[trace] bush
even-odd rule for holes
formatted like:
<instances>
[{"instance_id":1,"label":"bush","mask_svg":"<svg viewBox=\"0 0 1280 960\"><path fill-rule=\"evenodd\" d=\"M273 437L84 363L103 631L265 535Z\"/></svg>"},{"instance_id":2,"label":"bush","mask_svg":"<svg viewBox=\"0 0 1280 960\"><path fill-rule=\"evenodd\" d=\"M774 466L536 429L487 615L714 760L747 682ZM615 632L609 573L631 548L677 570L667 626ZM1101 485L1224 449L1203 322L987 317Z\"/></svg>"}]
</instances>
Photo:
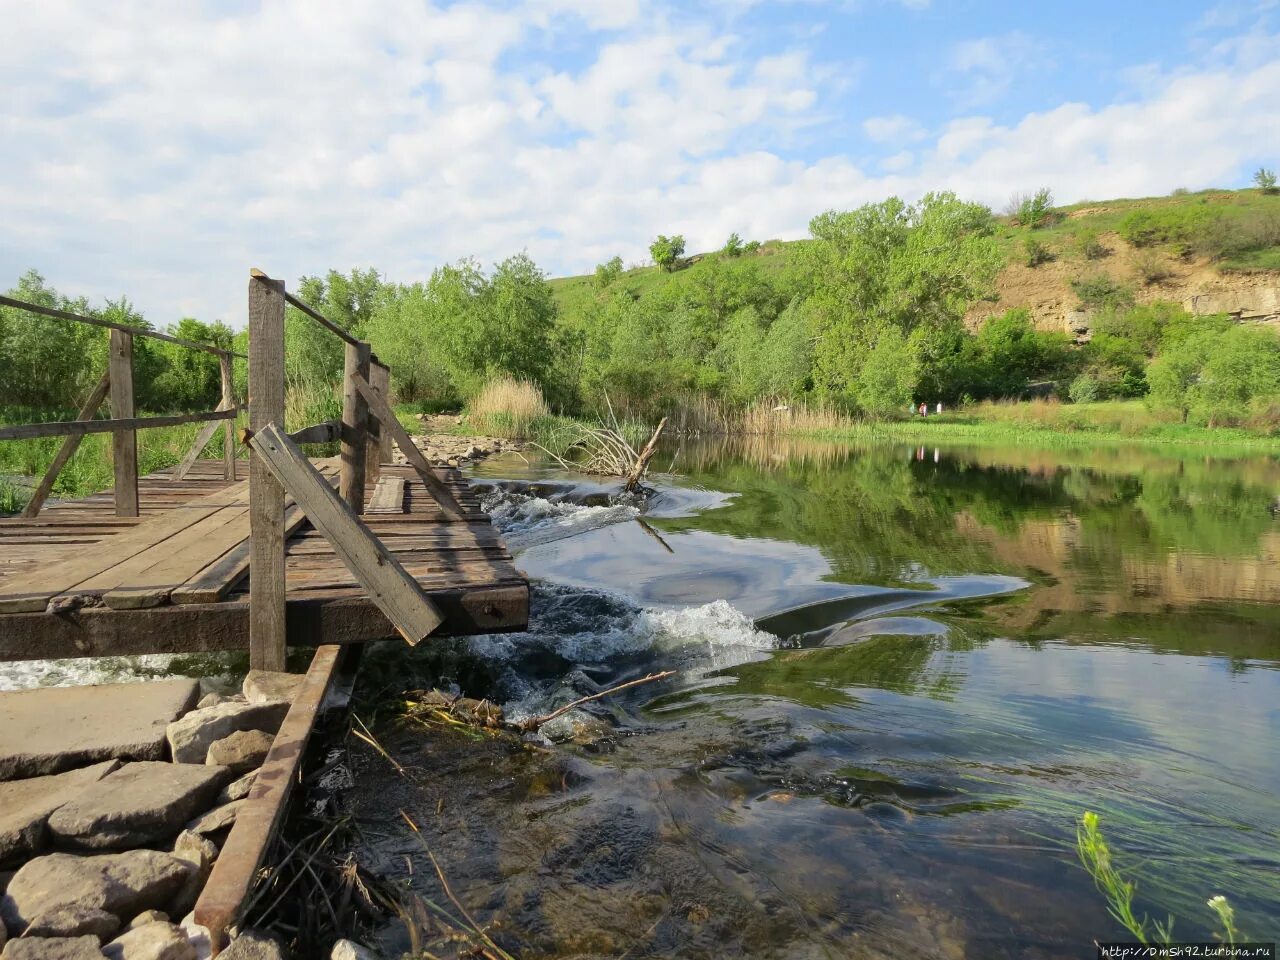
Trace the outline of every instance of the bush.
<instances>
[{"instance_id":1,"label":"bush","mask_svg":"<svg viewBox=\"0 0 1280 960\"><path fill-rule=\"evenodd\" d=\"M517 380L509 376L503 376L489 381L467 407L467 415L473 429L504 436L527 437L535 420L551 415L539 386L528 380Z\"/></svg>"},{"instance_id":2,"label":"bush","mask_svg":"<svg viewBox=\"0 0 1280 960\"><path fill-rule=\"evenodd\" d=\"M1068 395L1073 403L1084 403L1095 402L1103 398L1101 382L1093 372L1085 372L1074 379L1070 385Z\"/></svg>"},{"instance_id":3,"label":"bush","mask_svg":"<svg viewBox=\"0 0 1280 960\"><path fill-rule=\"evenodd\" d=\"M1051 191L1047 188L1041 188L1032 195L1020 194L1012 197L1008 210L1016 219L1019 225L1034 229L1045 225L1051 217L1053 204Z\"/></svg>"},{"instance_id":4,"label":"bush","mask_svg":"<svg viewBox=\"0 0 1280 960\"><path fill-rule=\"evenodd\" d=\"M1048 246L1035 237L1030 235L1024 238L1024 259L1027 266L1033 268L1054 259L1054 255Z\"/></svg>"},{"instance_id":5,"label":"bush","mask_svg":"<svg viewBox=\"0 0 1280 960\"><path fill-rule=\"evenodd\" d=\"M1128 286L1117 281L1105 274L1097 274L1092 276L1073 279L1071 285L1073 291L1079 299L1081 308L1098 311L1110 309L1123 309L1133 306L1135 300L1133 290Z\"/></svg>"},{"instance_id":6,"label":"bush","mask_svg":"<svg viewBox=\"0 0 1280 960\"><path fill-rule=\"evenodd\" d=\"M685 238L680 235L670 236L660 235L651 244L649 248L651 256L656 264L665 271L669 272L675 269L684 253L685 249Z\"/></svg>"},{"instance_id":7,"label":"bush","mask_svg":"<svg viewBox=\"0 0 1280 960\"><path fill-rule=\"evenodd\" d=\"M621 274L623 270L623 262L620 256L615 256L605 263L596 265L593 281L597 289L604 289L610 286Z\"/></svg>"},{"instance_id":8,"label":"bush","mask_svg":"<svg viewBox=\"0 0 1280 960\"><path fill-rule=\"evenodd\" d=\"M1166 261L1153 251L1144 251L1135 258L1134 267L1136 275L1147 286L1159 283L1173 276L1173 273Z\"/></svg>"},{"instance_id":9,"label":"bush","mask_svg":"<svg viewBox=\"0 0 1280 960\"><path fill-rule=\"evenodd\" d=\"M761 249L761 242L757 240L751 240L744 245L743 252L749 254L753 254L757 252Z\"/></svg>"},{"instance_id":10,"label":"bush","mask_svg":"<svg viewBox=\"0 0 1280 960\"><path fill-rule=\"evenodd\" d=\"M1138 248L1150 246L1164 239L1164 232L1159 220L1154 214L1146 210L1135 210L1123 218L1118 227L1120 237L1133 246Z\"/></svg>"},{"instance_id":11,"label":"bush","mask_svg":"<svg viewBox=\"0 0 1280 960\"><path fill-rule=\"evenodd\" d=\"M1082 256L1087 260L1099 260L1109 255L1110 251L1101 241L1097 230L1086 229L1077 234L1077 241Z\"/></svg>"},{"instance_id":12,"label":"bush","mask_svg":"<svg viewBox=\"0 0 1280 960\"><path fill-rule=\"evenodd\" d=\"M1256 186L1265 192L1270 193L1275 191L1277 186L1277 177L1274 171L1261 166L1255 173L1253 177L1253 181Z\"/></svg>"},{"instance_id":13,"label":"bush","mask_svg":"<svg viewBox=\"0 0 1280 960\"><path fill-rule=\"evenodd\" d=\"M730 234L722 250L723 255L727 257L737 257L743 252L744 248L743 242L738 234L735 232Z\"/></svg>"}]
</instances>

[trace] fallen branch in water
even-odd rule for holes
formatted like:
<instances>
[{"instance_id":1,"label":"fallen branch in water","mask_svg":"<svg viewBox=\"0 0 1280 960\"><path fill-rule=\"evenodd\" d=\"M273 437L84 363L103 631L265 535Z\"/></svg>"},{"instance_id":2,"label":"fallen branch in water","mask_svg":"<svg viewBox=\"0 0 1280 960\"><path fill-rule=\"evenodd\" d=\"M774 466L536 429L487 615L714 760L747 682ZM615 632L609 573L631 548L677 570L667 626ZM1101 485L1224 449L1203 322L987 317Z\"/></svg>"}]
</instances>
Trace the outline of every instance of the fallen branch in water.
<instances>
[{"instance_id":1,"label":"fallen branch in water","mask_svg":"<svg viewBox=\"0 0 1280 960\"><path fill-rule=\"evenodd\" d=\"M668 678L675 675L676 671L669 670L653 674L623 683L597 693L577 699L545 715L525 719L513 725L522 732L534 732L547 723L582 705L639 685Z\"/></svg>"}]
</instances>

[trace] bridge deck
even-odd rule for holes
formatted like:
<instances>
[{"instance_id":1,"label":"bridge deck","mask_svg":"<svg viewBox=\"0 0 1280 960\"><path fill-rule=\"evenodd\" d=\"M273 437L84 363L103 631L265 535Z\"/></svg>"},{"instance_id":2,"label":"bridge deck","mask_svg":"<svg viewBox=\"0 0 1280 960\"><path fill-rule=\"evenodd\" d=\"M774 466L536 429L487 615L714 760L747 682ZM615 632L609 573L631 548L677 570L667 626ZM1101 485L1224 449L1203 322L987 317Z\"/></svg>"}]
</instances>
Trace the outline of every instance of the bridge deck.
<instances>
[{"instance_id":1,"label":"bridge deck","mask_svg":"<svg viewBox=\"0 0 1280 960\"><path fill-rule=\"evenodd\" d=\"M222 479L222 461L203 460L180 482L167 469L139 478L140 518L116 518L110 492L47 506L37 519L0 518L0 612L0 660L248 649L247 498L243 486ZM457 471L437 471L467 511L462 521L447 518L412 467L383 465L378 484L369 484L364 520L446 615L438 636L524 629L528 615L528 584ZM323 538L297 513L297 527L288 540L286 563L288 641L298 646L359 642L396 636L393 629Z\"/></svg>"}]
</instances>

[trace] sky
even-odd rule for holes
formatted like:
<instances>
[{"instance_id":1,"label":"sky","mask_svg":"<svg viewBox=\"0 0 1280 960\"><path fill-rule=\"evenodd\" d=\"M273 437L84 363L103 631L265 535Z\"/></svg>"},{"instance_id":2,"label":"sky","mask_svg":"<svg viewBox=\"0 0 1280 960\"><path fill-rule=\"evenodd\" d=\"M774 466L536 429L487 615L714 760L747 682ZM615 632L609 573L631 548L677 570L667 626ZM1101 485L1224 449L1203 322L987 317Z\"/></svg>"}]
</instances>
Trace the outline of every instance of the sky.
<instances>
[{"instance_id":1,"label":"sky","mask_svg":"<svg viewBox=\"0 0 1280 960\"><path fill-rule=\"evenodd\" d=\"M126 294L155 326L189 316L244 325L249 267L286 279L373 266L392 282L424 280L441 264L472 256L487 265L525 249L551 277L584 272L615 255L639 264L656 234L684 234L689 252L718 248L732 231L746 239L803 238L815 213L943 189L1002 208L1012 194L1049 186L1058 203L1247 184L1258 166L1280 167L1280 0L1003 2L952 0L529 0L363 0L204 1L0 0L0 288L34 267L60 292L100 302Z\"/></svg>"}]
</instances>

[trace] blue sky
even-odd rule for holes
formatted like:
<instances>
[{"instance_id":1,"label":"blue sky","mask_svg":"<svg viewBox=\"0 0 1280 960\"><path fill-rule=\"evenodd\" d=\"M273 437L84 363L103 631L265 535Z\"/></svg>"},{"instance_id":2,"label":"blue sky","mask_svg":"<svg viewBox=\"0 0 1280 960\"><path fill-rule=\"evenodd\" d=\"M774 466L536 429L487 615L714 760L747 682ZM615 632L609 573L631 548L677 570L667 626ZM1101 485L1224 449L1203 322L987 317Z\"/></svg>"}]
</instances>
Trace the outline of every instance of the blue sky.
<instances>
[{"instance_id":1,"label":"blue sky","mask_svg":"<svg viewBox=\"0 0 1280 960\"><path fill-rule=\"evenodd\" d=\"M473 255L488 263L525 248L551 275L580 272L617 253L637 264L655 233L683 232L692 251L720 245L731 230L753 239L803 237L809 217L823 210L946 188L1000 208L1012 193L1048 185L1060 202L1163 193L1176 187L1243 186L1257 165L1280 166L1280 8L1276 0L1212 3L985 3L942 0L716 0L704 4L579 0L379 0L358 5L330 0L182 3L0 0L8 41L0 66L0 277L36 267L60 290L98 300L127 293L157 325L190 315L242 324L247 269L256 265L288 280L327 269L376 266L394 281L422 280L438 264Z\"/></svg>"}]
</instances>

